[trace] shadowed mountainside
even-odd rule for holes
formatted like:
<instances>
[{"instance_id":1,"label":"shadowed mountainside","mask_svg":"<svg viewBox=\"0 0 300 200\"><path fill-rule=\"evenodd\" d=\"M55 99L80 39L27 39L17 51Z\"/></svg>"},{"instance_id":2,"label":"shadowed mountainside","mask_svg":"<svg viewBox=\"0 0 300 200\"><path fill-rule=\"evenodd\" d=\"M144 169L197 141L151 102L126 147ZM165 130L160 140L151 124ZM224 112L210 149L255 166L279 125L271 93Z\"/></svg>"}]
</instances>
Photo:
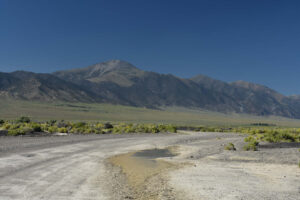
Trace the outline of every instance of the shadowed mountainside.
<instances>
[{"instance_id":1,"label":"shadowed mountainside","mask_svg":"<svg viewBox=\"0 0 300 200\"><path fill-rule=\"evenodd\" d=\"M30 72L21 71L17 71L12 73L0 73L0 96L3 97L26 100L51 101L57 101L55 100L76 102L78 101L87 102L94 102L97 100L97 96L93 95L93 94L70 82L65 81L53 75L49 74L38 74Z\"/></svg>"},{"instance_id":2,"label":"shadowed mountainside","mask_svg":"<svg viewBox=\"0 0 300 200\"><path fill-rule=\"evenodd\" d=\"M166 106L179 106L192 108L194 107L221 112L228 112L245 113L259 115L278 115L287 117L300 118L300 98L295 96L289 97L282 95L271 89L261 85L240 81L229 83L213 79L203 75L199 75L189 79L183 79L170 74L161 74L153 72L142 71L129 63L124 61L115 60L97 64L84 68L56 72L52 74L39 74L21 71L10 73L0 73L0 96L5 97L12 97L18 99L32 100L53 101L57 100L75 102L102 102L143 107L156 108Z\"/></svg>"}]
</instances>

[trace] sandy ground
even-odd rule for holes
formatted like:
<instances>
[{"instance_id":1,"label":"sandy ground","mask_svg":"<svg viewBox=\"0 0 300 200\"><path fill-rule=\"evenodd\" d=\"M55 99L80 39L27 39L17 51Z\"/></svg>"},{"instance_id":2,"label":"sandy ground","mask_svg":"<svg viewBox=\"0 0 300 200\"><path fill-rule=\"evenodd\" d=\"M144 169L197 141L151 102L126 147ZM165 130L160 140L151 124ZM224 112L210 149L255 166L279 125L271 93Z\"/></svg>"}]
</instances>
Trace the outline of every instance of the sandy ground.
<instances>
[{"instance_id":1,"label":"sandy ground","mask_svg":"<svg viewBox=\"0 0 300 200\"><path fill-rule=\"evenodd\" d=\"M189 156L193 159L188 161L193 164L191 165L169 173L169 185L173 187L176 191L180 191L186 193L186 199L201 199L210 200L214 199L231 200L262 200L274 199L287 200L296 200L300 199L300 169L297 164L300 159L299 144L269 144L265 143L261 144L258 152L247 152L242 150L244 143L240 139L228 138L227 139L222 137L213 142L207 140L203 140L181 145L182 149L182 157L177 160L183 160ZM237 148L237 151L223 151L224 143L233 142Z\"/></svg>"},{"instance_id":2,"label":"sandy ground","mask_svg":"<svg viewBox=\"0 0 300 200\"><path fill-rule=\"evenodd\" d=\"M262 199L291 199L295 200L300 199L300 170L298 163L300 159L299 144L291 145L287 144L277 145L263 144L257 152L246 152L241 150L243 145L243 137L237 134L221 133L191 133L187 134L164 134L102 135L85 135L46 137L0 137L0 200L23 199L51 199L55 200L66 199L78 200L83 199L194 199L241 199L245 200ZM148 173L144 176L140 177L126 165L127 161L122 159L123 164L109 160L124 155L129 155L138 150L167 147L176 147L180 155L170 158L159 158L160 170ZM224 151L224 145L231 141L237 147L237 151ZM126 170L131 174L138 177L138 179L131 179ZM143 167L137 169L143 172Z\"/></svg>"}]
</instances>

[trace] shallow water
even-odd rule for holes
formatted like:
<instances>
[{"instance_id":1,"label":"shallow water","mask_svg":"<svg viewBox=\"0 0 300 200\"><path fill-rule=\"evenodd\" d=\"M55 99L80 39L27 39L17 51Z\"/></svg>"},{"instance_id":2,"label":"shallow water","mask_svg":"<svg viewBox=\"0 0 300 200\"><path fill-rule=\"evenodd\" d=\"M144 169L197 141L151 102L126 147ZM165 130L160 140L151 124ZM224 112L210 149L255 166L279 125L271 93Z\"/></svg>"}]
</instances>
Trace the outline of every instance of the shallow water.
<instances>
[{"instance_id":1,"label":"shallow water","mask_svg":"<svg viewBox=\"0 0 300 200\"><path fill-rule=\"evenodd\" d=\"M136 152L131 156L137 157L141 157L147 159L153 159L167 157L172 157L177 156L168 149L160 149L154 148L156 149L149 149Z\"/></svg>"},{"instance_id":2,"label":"shallow water","mask_svg":"<svg viewBox=\"0 0 300 200\"><path fill-rule=\"evenodd\" d=\"M144 189L148 187L149 183L148 183L151 178L161 173L166 170L170 170L172 168L176 166L169 161L159 159L159 158L172 157L176 156L176 154L172 152L172 147L164 149L148 149L139 151L131 152L114 156L109 159L112 164L116 166L121 168L123 174L125 175L129 185L134 192L135 199L150 200L148 199L154 200L158 199L155 194L148 194Z\"/></svg>"}]
</instances>

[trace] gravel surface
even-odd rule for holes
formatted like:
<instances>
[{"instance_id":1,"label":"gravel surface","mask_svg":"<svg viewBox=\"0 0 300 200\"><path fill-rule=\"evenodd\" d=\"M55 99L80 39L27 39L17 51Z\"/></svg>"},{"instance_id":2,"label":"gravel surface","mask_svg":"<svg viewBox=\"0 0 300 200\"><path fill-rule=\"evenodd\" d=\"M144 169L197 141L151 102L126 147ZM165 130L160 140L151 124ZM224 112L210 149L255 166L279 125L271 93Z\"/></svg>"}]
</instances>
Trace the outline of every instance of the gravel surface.
<instances>
[{"instance_id":1,"label":"gravel surface","mask_svg":"<svg viewBox=\"0 0 300 200\"><path fill-rule=\"evenodd\" d=\"M113 156L138 150L176 146L179 152L178 156L171 158L158 158L178 166L147 179L147 187L143 188L144 193L155 195L156 199L241 199L245 200L268 199L291 199L296 200L300 199L300 169L297 164L300 159L299 144L289 145L290 144L276 145L263 144L257 152L246 152L242 150L243 143L243 136L237 134L223 133L195 133L189 132L189 134L136 134L114 135L80 135L44 137L0 137L0 200L25 199L35 200L42 199L65 200L70 199L74 200L85 199L135 199L121 168L110 164L107 160ZM234 143L238 151L225 151L223 146L230 142Z\"/></svg>"}]
</instances>

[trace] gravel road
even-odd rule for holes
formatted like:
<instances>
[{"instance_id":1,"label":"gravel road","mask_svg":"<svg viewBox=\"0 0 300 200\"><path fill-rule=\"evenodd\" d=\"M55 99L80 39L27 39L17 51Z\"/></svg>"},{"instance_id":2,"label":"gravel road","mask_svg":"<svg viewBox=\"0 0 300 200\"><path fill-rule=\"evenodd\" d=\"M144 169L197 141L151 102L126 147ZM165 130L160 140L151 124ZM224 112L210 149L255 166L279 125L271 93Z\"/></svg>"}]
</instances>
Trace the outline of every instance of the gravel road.
<instances>
[{"instance_id":1,"label":"gravel road","mask_svg":"<svg viewBox=\"0 0 300 200\"><path fill-rule=\"evenodd\" d=\"M262 145L257 152L246 152L241 150L243 145L243 137L237 134L221 133L190 133L186 134L149 134L105 135L78 135L47 137L0 137L0 200L24 199L33 200L45 199L50 200L85 199L89 200L100 199L137 199L126 185L126 177L122 173L122 169L107 162L108 158L117 155L145 149L170 147L175 145L179 155L172 158L163 158L164 161L172 163L175 167L152 177L148 181L147 188L143 188L145 193L157 193L156 199L242 199L246 200L269 199L296 200L300 199L300 169L297 165L300 159L299 144L278 146ZM237 147L237 151L224 151L224 145L231 141Z\"/></svg>"}]
</instances>

